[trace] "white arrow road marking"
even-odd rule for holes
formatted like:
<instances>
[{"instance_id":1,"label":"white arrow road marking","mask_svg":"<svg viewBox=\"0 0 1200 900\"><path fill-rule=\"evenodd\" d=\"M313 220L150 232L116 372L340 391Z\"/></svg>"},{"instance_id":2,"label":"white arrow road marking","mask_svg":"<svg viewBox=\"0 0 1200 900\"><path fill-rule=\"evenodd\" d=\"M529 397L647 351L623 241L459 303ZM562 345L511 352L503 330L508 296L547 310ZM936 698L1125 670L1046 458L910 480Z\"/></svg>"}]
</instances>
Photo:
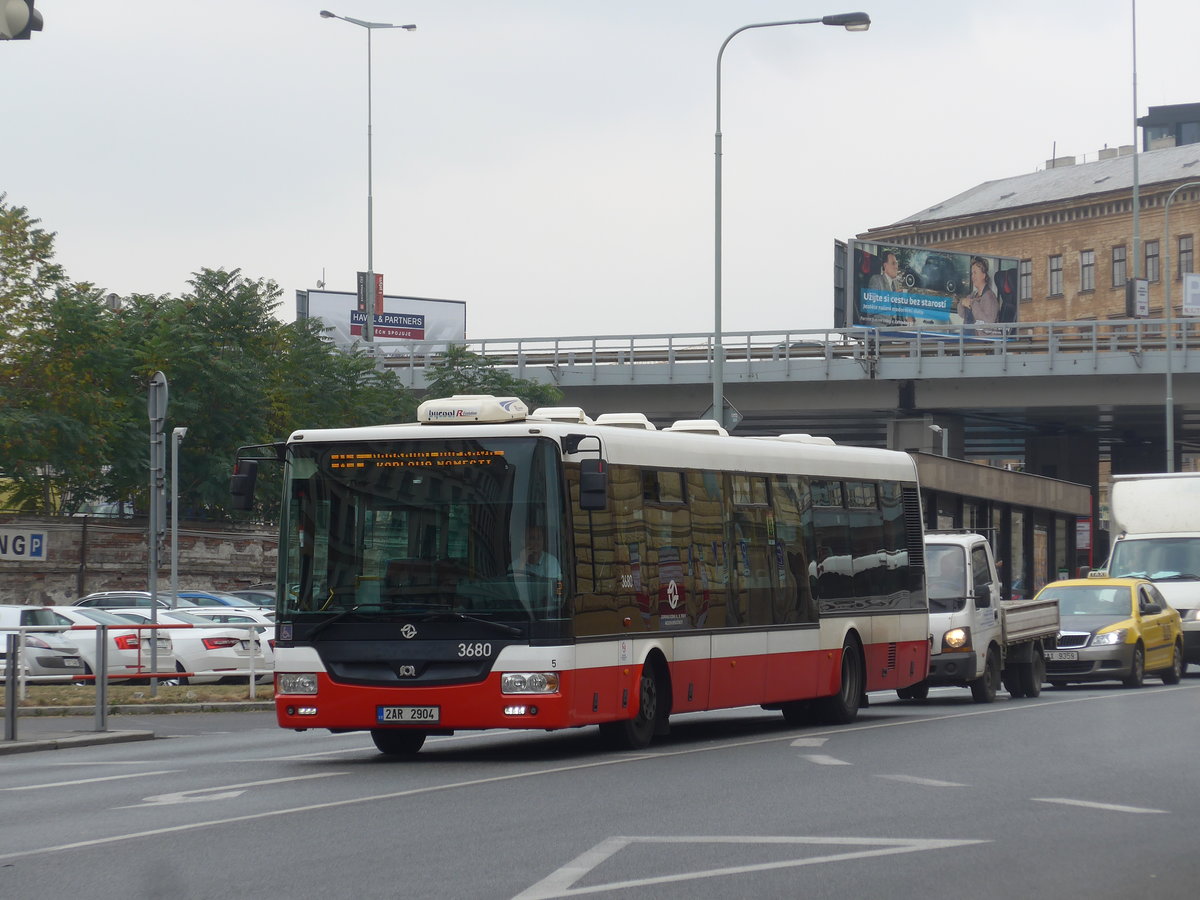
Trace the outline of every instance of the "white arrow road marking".
<instances>
[{"instance_id":1,"label":"white arrow road marking","mask_svg":"<svg viewBox=\"0 0 1200 900\"><path fill-rule=\"evenodd\" d=\"M197 789L167 793L146 797L142 803L115 808L125 809L193 802L202 802L235 798L244 793L243 789L251 787L329 777L348 774L344 772L330 772L299 776L273 779L223 786Z\"/></svg>"},{"instance_id":2,"label":"white arrow road marking","mask_svg":"<svg viewBox=\"0 0 1200 900\"><path fill-rule=\"evenodd\" d=\"M798 867L815 864L988 843L980 840L959 840L759 836L667 836L617 837L606 839L541 881L516 896L513 900L545 900L706 878ZM865 849L765 863L696 871L575 888L573 884L628 845L639 844L723 844L829 846Z\"/></svg>"},{"instance_id":3,"label":"white arrow road marking","mask_svg":"<svg viewBox=\"0 0 1200 900\"><path fill-rule=\"evenodd\" d=\"M828 755L820 754L807 754L803 757L816 764L833 766L840 765L852 765L851 763Z\"/></svg>"},{"instance_id":4,"label":"white arrow road marking","mask_svg":"<svg viewBox=\"0 0 1200 900\"><path fill-rule=\"evenodd\" d=\"M1037 802L1053 803L1112 811L1142 814L1166 814L1166 810L1143 808L1122 805L1101 803L1065 798L1030 798Z\"/></svg>"},{"instance_id":5,"label":"white arrow road marking","mask_svg":"<svg viewBox=\"0 0 1200 900\"><path fill-rule=\"evenodd\" d=\"M927 786L942 787L965 787L968 785L960 783L900 774L882 774L875 777L902 782Z\"/></svg>"},{"instance_id":6,"label":"white arrow road marking","mask_svg":"<svg viewBox=\"0 0 1200 900\"><path fill-rule=\"evenodd\" d=\"M181 770L160 770L90 778L38 784L4 788L0 789L0 791L19 791L40 789L116 780L170 774Z\"/></svg>"},{"instance_id":7,"label":"white arrow road marking","mask_svg":"<svg viewBox=\"0 0 1200 900\"><path fill-rule=\"evenodd\" d=\"M791 742L790 746L795 747L821 747L827 742L828 738L822 737L802 737Z\"/></svg>"}]
</instances>

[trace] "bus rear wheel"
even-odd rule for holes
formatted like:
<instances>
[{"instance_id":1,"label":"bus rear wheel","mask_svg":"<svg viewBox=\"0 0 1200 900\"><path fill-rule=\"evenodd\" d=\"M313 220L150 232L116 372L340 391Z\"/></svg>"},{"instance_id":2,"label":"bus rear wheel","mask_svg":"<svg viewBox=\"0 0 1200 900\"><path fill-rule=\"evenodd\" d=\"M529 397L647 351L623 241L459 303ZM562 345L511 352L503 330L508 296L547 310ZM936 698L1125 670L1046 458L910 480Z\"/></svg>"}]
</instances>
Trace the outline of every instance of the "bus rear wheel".
<instances>
[{"instance_id":1,"label":"bus rear wheel","mask_svg":"<svg viewBox=\"0 0 1200 900\"><path fill-rule=\"evenodd\" d=\"M864 673L862 657L858 644L852 639L847 639L842 649L841 672L839 691L835 695L818 699L815 704L815 708L821 719L832 724L847 724L857 717L864 691Z\"/></svg>"},{"instance_id":2,"label":"bus rear wheel","mask_svg":"<svg viewBox=\"0 0 1200 900\"><path fill-rule=\"evenodd\" d=\"M422 747L426 739L426 733L422 731L391 729L373 729L371 733L373 741L380 752L390 756L404 757L415 755Z\"/></svg>"}]
</instances>

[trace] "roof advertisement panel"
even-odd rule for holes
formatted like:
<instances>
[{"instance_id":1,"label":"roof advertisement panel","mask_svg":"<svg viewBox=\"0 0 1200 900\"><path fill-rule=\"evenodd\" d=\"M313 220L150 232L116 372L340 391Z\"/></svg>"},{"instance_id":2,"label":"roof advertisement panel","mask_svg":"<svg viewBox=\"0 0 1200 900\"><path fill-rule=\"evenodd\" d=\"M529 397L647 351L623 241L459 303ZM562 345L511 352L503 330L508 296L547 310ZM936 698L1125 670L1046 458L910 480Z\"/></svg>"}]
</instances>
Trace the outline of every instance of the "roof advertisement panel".
<instances>
[{"instance_id":1,"label":"roof advertisement panel","mask_svg":"<svg viewBox=\"0 0 1200 900\"><path fill-rule=\"evenodd\" d=\"M929 328L967 326L972 334L1001 334L1000 324L1017 322L1019 259L918 247L851 241L850 245L850 290L847 298L848 312L853 325L896 329Z\"/></svg>"},{"instance_id":2,"label":"roof advertisement panel","mask_svg":"<svg viewBox=\"0 0 1200 900\"><path fill-rule=\"evenodd\" d=\"M373 324L373 337L380 356L392 353L409 353L416 343L425 351L450 342L465 341L466 303L457 301L384 295L382 312L375 313ZM336 346L345 348L363 340L362 333L366 313L359 310L356 293L317 290L297 291L297 318L318 318L322 320L327 334Z\"/></svg>"}]
</instances>

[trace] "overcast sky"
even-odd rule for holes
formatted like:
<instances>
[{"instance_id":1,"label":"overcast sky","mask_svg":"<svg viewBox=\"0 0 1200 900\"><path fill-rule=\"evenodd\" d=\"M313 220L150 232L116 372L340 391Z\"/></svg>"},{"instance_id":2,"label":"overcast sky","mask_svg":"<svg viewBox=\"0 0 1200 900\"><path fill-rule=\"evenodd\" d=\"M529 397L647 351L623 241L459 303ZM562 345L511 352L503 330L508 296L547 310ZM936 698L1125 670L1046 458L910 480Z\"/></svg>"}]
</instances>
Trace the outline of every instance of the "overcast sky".
<instances>
[{"instance_id":1,"label":"overcast sky","mask_svg":"<svg viewBox=\"0 0 1200 900\"><path fill-rule=\"evenodd\" d=\"M0 191L56 233L57 257L71 277L119 293L183 293L190 274L203 267L239 268L249 277L274 279L286 291L280 317L293 319L295 289L354 290L355 271L367 269L367 30L317 15L324 2L340 15L419 28L373 32L374 260L388 294L465 300L469 339L702 332L713 329L713 227L717 49L741 25L865 9L874 22L866 34L815 25L750 30L731 41L722 65L724 327L727 332L831 327L832 241L895 221L979 183L1041 169L1053 152L1093 161L1100 147L1134 143L1131 0L850 0L846 4L760 0L169 0L36 0L46 26L29 41L0 43L4 114L0 126ZM1137 4L1138 107L1200 101L1200 55L1195 50L1195 0L1141 0Z\"/></svg>"}]
</instances>

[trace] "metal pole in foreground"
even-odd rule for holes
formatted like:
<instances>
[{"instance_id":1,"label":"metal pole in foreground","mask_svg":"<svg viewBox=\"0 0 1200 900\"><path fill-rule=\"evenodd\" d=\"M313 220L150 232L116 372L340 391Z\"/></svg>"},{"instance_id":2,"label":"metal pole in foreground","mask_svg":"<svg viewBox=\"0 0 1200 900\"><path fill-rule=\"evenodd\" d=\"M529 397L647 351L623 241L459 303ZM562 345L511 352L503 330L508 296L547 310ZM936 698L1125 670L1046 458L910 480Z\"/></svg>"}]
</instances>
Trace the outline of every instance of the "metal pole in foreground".
<instances>
[{"instance_id":1,"label":"metal pole in foreground","mask_svg":"<svg viewBox=\"0 0 1200 900\"><path fill-rule=\"evenodd\" d=\"M171 536L170 585L173 604L178 594L178 459L180 443L187 433L187 427L181 426L173 428L172 435L171 483Z\"/></svg>"}]
</instances>

